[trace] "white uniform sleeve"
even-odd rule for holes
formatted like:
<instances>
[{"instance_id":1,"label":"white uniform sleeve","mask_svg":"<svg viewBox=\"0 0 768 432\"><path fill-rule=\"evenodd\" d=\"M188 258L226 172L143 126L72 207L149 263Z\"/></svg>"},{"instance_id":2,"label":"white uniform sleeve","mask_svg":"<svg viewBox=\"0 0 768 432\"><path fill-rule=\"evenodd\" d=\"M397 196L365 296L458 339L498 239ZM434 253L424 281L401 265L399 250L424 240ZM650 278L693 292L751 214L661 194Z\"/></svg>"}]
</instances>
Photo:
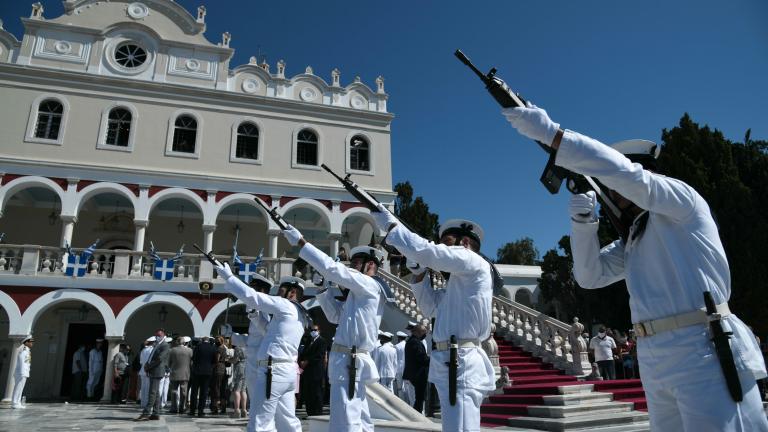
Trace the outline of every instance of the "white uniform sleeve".
<instances>
[{"instance_id":1,"label":"white uniform sleeve","mask_svg":"<svg viewBox=\"0 0 768 432\"><path fill-rule=\"evenodd\" d=\"M242 301L251 309L255 309L275 315L289 316L297 314L295 307L287 300L277 297L264 294L256 291L241 281L240 279L233 275L227 281L225 285L225 289Z\"/></svg>"},{"instance_id":2,"label":"white uniform sleeve","mask_svg":"<svg viewBox=\"0 0 768 432\"><path fill-rule=\"evenodd\" d=\"M571 245L574 262L573 271L575 280L583 289L600 288L611 284L624 278L624 260L623 255L624 251L623 242L617 240L600 250L597 234L598 222L586 223L572 222L572 228Z\"/></svg>"},{"instance_id":3,"label":"white uniform sleeve","mask_svg":"<svg viewBox=\"0 0 768 432\"><path fill-rule=\"evenodd\" d=\"M338 324L339 319L341 312L343 303L335 298L330 294L331 290L326 290L326 291L316 296L316 298L322 309L328 321L334 324Z\"/></svg>"},{"instance_id":4,"label":"white uniform sleeve","mask_svg":"<svg viewBox=\"0 0 768 432\"><path fill-rule=\"evenodd\" d=\"M640 164L633 163L618 151L596 140L572 131L565 131L557 155L556 164L583 175L596 177L604 184L640 207L653 212L662 214L677 220L682 220L693 214L697 195L693 189L682 181L653 173L643 169Z\"/></svg>"},{"instance_id":5,"label":"white uniform sleeve","mask_svg":"<svg viewBox=\"0 0 768 432\"><path fill-rule=\"evenodd\" d=\"M299 256L316 269L328 280L348 289L355 294L361 296L372 297L378 295L381 288L379 284L373 278L356 271L352 271L344 265L333 260L324 253L309 243L306 243L300 251Z\"/></svg>"},{"instance_id":6,"label":"white uniform sleeve","mask_svg":"<svg viewBox=\"0 0 768 432\"><path fill-rule=\"evenodd\" d=\"M421 265L432 269L454 273L470 273L475 272L487 265L484 259L470 250L462 247L451 247L431 242L410 231L401 224L399 224L390 231L387 237L387 243L394 247L410 260L416 261Z\"/></svg>"},{"instance_id":7,"label":"white uniform sleeve","mask_svg":"<svg viewBox=\"0 0 768 432\"><path fill-rule=\"evenodd\" d=\"M445 289L435 290L433 289L430 276L426 274L421 282L411 284L411 288L415 295L417 303L419 308L426 317L431 318L435 317L437 309L445 293Z\"/></svg>"}]
</instances>

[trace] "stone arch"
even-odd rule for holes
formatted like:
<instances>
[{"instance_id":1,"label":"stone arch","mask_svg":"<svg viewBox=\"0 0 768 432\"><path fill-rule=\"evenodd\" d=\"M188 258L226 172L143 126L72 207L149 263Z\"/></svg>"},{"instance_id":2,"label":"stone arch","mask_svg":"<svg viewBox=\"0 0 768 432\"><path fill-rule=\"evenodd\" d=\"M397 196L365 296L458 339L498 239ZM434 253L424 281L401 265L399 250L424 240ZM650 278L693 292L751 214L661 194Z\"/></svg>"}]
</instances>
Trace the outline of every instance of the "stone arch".
<instances>
[{"instance_id":1,"label":"stone arch","mask_svg":"<svg viewBox=\"0 0 768 432\"><path fill-rule=\"evenodd\" d=\"M57 183L50 179L38 176L25 176L10 181L6 184L0 187L0 214L1 216L8 199L20 191L25 189L37 187L48 189L55 193L60 200L63 209L65 192Z\"/></svg>"},{"instance_id":2,"label":"stone arch","mask_svg":"<svg viewBox=\"0 0 768 432\"><path fill-rule=\"evenodd\" d=\"M218 202L215 208L213 216L213 224L217 220L221 213L229 206L237 204L245 204L255 208L258 210L260 215L263 216L266 221L270 221L269 216L265 210L255 202L255 198L259 199L253 195L244 193L235 193L225 197ZM267 205L261 199L258 200Z\"/></svg>"},{"instance_id":3,"label":"stone arch","mask_svg":"<svg viewBox=\"0 0 768 432\"><path fill-rule=\"evenodd\" d=\"M24 334L22 327L22 316L17 304L15 302L9 295L4 292L0 291L0 305L5 311L8 316L10 325L9 326L9 335L19 335Z\"/></svg>"},{"instance_id":4,"label":"stone arch","mask_svg":"<svg viewBox=\"0 0 768 432\"><path fill-rule=\"evenodd\" d=\"M202 335L211 335L214 330L213 326L218 317L227 309L227 299L223 299L214 305L208 312L204 321L202 325L203 331ZM239 300L235 302L230 302L229 307L231 309L236 306L242 305L246 304Z\"/></svg>"},{"instance_id":5,"label":"stone arch","mask_svg":"<svg viewBox=\"0 0 768 432\"><path fill-rule=\"evenodd\" d=\"M138 199L132 191L126 187L120 184L108 182L99 182L87 186L78 192L73 211L74 216L78 214L83 203L87 202L91 198L96 195L104 193L114 193L122 196L127 199L131 203L135 216Z\"/></svg>"},{"instance_id":6,"label":"stone arch","mask_svg":"<svg viewBox=\"0 0 768 432\"><path fill-rule=\"evenodd\" d=\"M169 292L152 292L141 295L135 298L125 305L116 318L116 326L121 329L121 336L128 321L134 313L146 306L153 304L158 304L163 303L177 306L188 316L192 324L195 335L198 336L203 335L202 331L204 329L202 317L196 307L187 299L177 294Z\"/></svg>"},{"instance_id":7,"label":"stone arch","mask_svg":"<svg viewBox=\"0 0 768 432\"><path fill-rule=\"evenodd\" d=\"M52 291L45 294L34 301L25 311L22 316L18 327L12 327L21 332L17 334L30 334L36 320L47 310L59 303L66 301L80 301L88 304L100 312L105 325L106 332L105 336L123 337L123 327L117 324L112 310L108 303L101 297L89 291L78 289L72 289L68 288Z\"/></svg>"},{"instance_id":8,"label":"stone arch","mask_svg":"<svg viewBox=\"0 0 768 432\"><path fill-rule=\"evenodd\" d=\"M161 202L168 199L177 198L190 201L199 209L202 214L204 223L208 223L210 219L210 213L207 208L206 204L201 197L188 189L180 188L169 188L161 191L150 197L146 215L137 215L137 219L149 220L149 217L153 209ZM139 216L143 216L140 219Z\"/></svg>"},{"instance_id":9,"label":"stone arch","mask_svg":"<svg viewBox=\"0 0 768 432\"><path fill-rule=\"evenodd\" d=\"M514 294L514 301L529 307L533 307L533 293L526 288L518 288Z\"/></svg>"},{"instance_id":10,"label":"stone arch","mask_svg":"<svg viewBox=\"0 0 768 432\"><path fill-rule=\"evenodd\" d=\"M291 210L301 208L309 209L318 213L321 219L330 229L332 217L331 212L326 206L316 200L305 198L299 198L291 201L279 208L281 214L284 215Z\"/></svg>"},{"instance_id":11,"label":"stone arch","mask_svg":"<svg viewBox=\"0 0 768 432\"><path fill-rule=\"evenodd\" d=\"M341 232L343 225L348 218L356 216L360 217L364 219L368 222L378 231L376 223L374 219L371 214L370 210L364 207L353 207L348 209L342 213L338 221L338 226L332 227L331 232ZM382 235L385 234L381 232L378 234Z\"/></svg>"}]
</instances>

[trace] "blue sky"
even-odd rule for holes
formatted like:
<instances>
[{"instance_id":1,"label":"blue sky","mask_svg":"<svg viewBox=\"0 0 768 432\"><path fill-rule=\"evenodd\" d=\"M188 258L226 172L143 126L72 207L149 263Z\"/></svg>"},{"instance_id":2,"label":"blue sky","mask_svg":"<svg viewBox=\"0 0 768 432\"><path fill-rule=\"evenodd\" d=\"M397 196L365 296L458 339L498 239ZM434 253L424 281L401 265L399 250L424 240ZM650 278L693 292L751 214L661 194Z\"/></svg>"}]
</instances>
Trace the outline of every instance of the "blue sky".
<instances>
[{"instance_id":1,"label":"blue sky","mask_svg":"<svg viewBox=\"0 0 768 432\"><path fill-rule=\"evenodd\" d=\"M537 181L547 157L534 143L518 135L499 114L500 110L473 74L452 56L459 47L484 71L495 65L504 79L522 95L548 111L555 122L607 142L638 137L659 141L662 128L673 128L685 111L696 121L721 129L727 138L740 141L749 127L754 139L768 139L768 2L757 0L733 1L696 0L627 2L605 1L480 1L394 0L385 2L333 0L329 1L177 0L192 13L200 3L207 6L207 37L217 43L223 31L231 32L235 55L232 66L245 63L260 50L271 64L284 58L289 76L301 73L308 64L329 82L332 68L341 69L343 85L358 75L372 88L377 75L384 75L389 109L396 116L392 124L392 166L394 183L408 180L442 218L465 217L477 221L487 232L482 251L492 257L505 242L531 236L542 255L570 230L567 213L568 192L550 196ZM20 37L23 31L18 16L29 16L31 0L0 0L0 15L7 29ZM44 0L45 16L54 17L63 12L60 0Z\"/></svg>"}]
</instances>

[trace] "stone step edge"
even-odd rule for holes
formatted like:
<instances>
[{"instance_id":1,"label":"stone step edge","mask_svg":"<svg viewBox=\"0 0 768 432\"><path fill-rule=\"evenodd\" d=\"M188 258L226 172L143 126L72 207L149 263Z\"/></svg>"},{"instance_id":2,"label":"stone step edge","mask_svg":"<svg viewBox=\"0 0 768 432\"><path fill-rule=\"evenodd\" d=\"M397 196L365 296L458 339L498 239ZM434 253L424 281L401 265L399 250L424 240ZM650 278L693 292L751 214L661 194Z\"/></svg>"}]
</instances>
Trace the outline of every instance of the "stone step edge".
<instances>
[{"instance_id":1,"label":"stone step edge","mask_svg":"<svg viewBox=\"0 0 768 432\"><path fill-rule=\"evenodd\" d=\"M614 395L606 392L593 392L589 393L576 393L552 395L546 395L542 396L545 406L565 406L579 404L583 401L614 401Z\"/></svg>"},{"instance_id":2,"label":"stone step edge","mask_svg":"<svg viewBox=\"0 0 768 432\"><path fill-rule=\"evenodd\" d=\"M526 427L558 432L576 429L585 429L600 426L626 425L640 422L648 420L648 414L636 411L630 411L626 413L613 413L590 416L580 416L576 417L552 419L535 417L516 417L508 419L508 425L514 427Z\"/></svg>"},{"instance_id":3,"label":"stone step edge","mask_svg":"<svg viewBox=\"0 0 768 432\"><path fill-rule=\"evenodd\" d=\"M554 406L540 405L527 407L528 413L530 417L553 418L566 418L587 417L609 412L620 413L632 411L634 404L630 402L620 402L608 401L610 402L591 403L574 405Z\"/></svg>"}]
</instances>

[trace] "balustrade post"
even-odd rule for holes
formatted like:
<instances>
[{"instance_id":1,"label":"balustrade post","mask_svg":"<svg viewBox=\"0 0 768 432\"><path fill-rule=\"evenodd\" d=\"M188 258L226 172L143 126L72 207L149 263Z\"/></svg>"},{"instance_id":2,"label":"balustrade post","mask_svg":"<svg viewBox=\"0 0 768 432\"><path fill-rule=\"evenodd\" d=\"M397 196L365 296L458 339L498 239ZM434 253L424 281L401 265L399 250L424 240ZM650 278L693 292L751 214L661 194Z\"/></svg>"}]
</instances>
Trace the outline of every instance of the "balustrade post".
<instances>
[{"instance_id":1,"label":"balustrade post","mask_svg":"<svg viewBox=\"0 0 768 432\"><path fill-rule=\"evenodd\" d=\"M23 256L20 268L19 274L21 275L36 276L38 272L39 259L40 253L40 246L32 245L23 245Z\"/></svg>"}]
</instances>

